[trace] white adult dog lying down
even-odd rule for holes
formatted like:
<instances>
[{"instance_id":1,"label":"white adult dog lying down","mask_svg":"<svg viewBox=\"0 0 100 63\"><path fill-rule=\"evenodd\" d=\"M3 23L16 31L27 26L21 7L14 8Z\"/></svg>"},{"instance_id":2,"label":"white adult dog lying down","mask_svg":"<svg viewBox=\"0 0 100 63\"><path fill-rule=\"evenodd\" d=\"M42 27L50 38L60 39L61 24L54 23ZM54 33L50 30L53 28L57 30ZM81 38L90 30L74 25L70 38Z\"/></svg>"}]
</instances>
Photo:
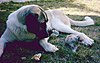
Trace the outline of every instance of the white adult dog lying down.
<instances>
[{"instance_id":1,"label":"white adult dog lying down","mask_svg":"<svg viewBox=\"0 0 100 63\"><path fill-rule=\"evenodd\" d=\"M6 23L7 23L7 27L5 31L1 37L0 40L0 56L2 55L4 48L4 44L8 42L13 42L15 40L27 41L28 38L28 40L31 39L33 40L33 38L35 35L29 32L28 33L27 26L24 24L23 23L25 17L22 17L30 11L31 13L35 13L39 15L41 15L42 10L41 12L40 7L41 6L35 5L26 5L28 6L24 6L12 13L8 16L8 19ZM79 39L83 39L82 42L83 44L88 45L92 45L94 42L94 40L93 40L83 33L76 31L71 28L71 25L82 26L94 25L94 21L89 17L85 17L85 20L83 21L75 21L71 19L65 15L64 15L62 11L58 10L48 10L44 11L46 12L48 18L48 22L46 23L47 27L46 30L48 31L54 29L60 32L69 33L74 34L82 38ZM57 52L55 51L59 50L56 46L51 44L52 43L48 43L49 36L48 38L44 38L40 40L40 45L46 50L44 51L53 52ZM73 39L75 39L74 37Z\"/></svg>"}]
</instances>

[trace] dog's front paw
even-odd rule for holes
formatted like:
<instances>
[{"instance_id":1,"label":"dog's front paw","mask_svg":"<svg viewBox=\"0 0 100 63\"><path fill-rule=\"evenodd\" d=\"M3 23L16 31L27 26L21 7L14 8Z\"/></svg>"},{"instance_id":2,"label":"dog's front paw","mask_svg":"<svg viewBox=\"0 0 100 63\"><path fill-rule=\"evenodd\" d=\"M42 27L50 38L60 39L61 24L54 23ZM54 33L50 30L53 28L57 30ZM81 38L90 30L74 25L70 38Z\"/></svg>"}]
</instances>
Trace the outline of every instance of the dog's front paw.
<instances>
[{"instance_id":1,"label":"dog's front paw","mask_svg":"<svg viewBox=\"0 0 100 63\"><path fill-rule=\"evenodd\" d=\"M87 46L92 46L94 42L95 41L84 34L82 33L80 36L81 43Z\"/></svg>"},{"instance_id":2,"label":"dog's front paw","mask_svg":"<svg viewBox=\"0 0 100 63\"><path fill-rule=\"evenodd\" d=\"M56 46L51 44L52 43L44 43L46 44L41 44L42 46L45 50L45 51L50 52L57 52L55 51L59 50Z\"/></svg>"},{"instance_id":3,"label":"dog's front paw","mask_svg":"<svg viewBox=\"0 0 100 63\"><path fill-rule=\"evenodd\" d=\"M56 46L51 44L52 43L49 43L45 44L45 48L44 46L45 51L50 52L57 52L55 51L59 50Z\"/></svg>"},{"instance_id":4,"label":"dog's front paw","mask_svg":"<svg viewBox=\"0 0 100 63\"><path fill-rule=\"evenodd\" d=\"M88 46L92 46L94 42L94 40L89 38L85 38L82 42L84 45Z\"/></svg>"}]
</instances>

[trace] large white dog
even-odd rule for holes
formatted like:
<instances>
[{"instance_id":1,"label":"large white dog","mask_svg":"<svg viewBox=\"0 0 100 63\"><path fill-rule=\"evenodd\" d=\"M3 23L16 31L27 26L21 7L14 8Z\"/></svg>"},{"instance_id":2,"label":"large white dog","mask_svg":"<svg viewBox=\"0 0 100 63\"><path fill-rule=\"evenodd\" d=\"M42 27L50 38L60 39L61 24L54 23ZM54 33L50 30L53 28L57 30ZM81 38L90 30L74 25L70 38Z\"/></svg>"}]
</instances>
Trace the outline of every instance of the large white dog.
<instances>
[{"instance_id":1,"label":"large white dog","mask_svg":"<svg viewBox=\"0 0 100 63\"><path fill-rule=\"evenodd\" d=\"M28 6L24 6L19 9L16 11L12 13L8 16L8 19L6 23L7 23L7 27L5 31L1 37L0 40L0 56L2 55L4 48L4 44L7 42L13 42L15 40L27 41L27 39L33 39L31 40L35 39L33 38L35 35L27 31L27 26L25 24L21 24L23 23L23 19L24 17L22 16L26 15L24 14L30 11L32 13L37 13L39 16L41 12L40 7L41 6L35 5L26 5ZM47 10L45 11L46 13L48 18L48 22L46 23L47 25L47 29L48 31L54 29L60 32L75 34L76 35L82 39L82 43L86 45L92 45L94 42L94 40L93 40L87 36L83 33L76 31L71 28L71 25L82 26L94 25L94 21L89 17L85 17L85 20L83 21L75 21L71 19L65 15L64 14L62 11L58 10ZM53 52L57 52L55 51L59 50L56 46L51 44L52 43L48 43L48 41L49 37L47 38L45 38L40 40L40 45L46 50L44 51ZM73 39L75 39L74 37Z\"/></svg>"}]
</instances>

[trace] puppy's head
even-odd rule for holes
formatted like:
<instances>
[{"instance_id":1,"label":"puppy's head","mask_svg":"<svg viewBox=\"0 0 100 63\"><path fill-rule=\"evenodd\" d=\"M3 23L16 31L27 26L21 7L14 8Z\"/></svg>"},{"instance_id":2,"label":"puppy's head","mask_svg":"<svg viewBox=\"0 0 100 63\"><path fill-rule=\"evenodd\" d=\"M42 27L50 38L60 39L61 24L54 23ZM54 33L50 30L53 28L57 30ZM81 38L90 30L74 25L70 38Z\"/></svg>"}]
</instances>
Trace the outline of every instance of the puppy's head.
<instances>
[{"instance_id":1,"label":"puppy's head","mask_svg":"<svg viewBox=\"0 0 100 63\"><path fill-rule=\"evenodd\" d=\"M65 39L65 40L67 43L79 41L79 37L77 35L71 34L69 36L68 34L66 38Z\"/></svg>"},{"instance_id":2,"label":"puppy's head","mask_svg":"<svg viewBox=\"0 0 100 63\"><path fill-rule=\"evenodd\" d=\"M86 41L88 40L84 38L84 37L73 34L69 35L68 35L65 40L66 43L71 44L76 43L74 42L80 43L87 46L92 46L94 42L90 41Z\"/></svg>"},{"instance_id":3,"label":"puppy's head","mask_svg":"<svg viewBox=\"0 0 100 63\"><path fill-rule=\"evenodd\" d=\"M65 37L65 42L68 46L69 45L73 52L76 52L78 48L78 44L79 38L77 35L71 34L72 35L67 35L66 39Z\"/></svg>"}]
</instances>

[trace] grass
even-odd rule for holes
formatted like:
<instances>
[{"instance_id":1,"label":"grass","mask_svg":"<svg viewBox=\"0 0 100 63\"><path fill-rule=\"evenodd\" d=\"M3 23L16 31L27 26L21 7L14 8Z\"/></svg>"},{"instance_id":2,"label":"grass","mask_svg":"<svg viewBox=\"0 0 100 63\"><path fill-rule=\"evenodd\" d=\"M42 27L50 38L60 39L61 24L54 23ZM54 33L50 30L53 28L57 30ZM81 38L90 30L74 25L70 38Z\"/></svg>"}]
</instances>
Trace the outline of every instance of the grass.
<instances>
[{"instance_id":1,"label":"grass","mask_svg":"<svg viewBox=\"0 0 100 63\"><path fill-rule=\"evenodd\" d=\"M2 3L0 5L0 34L1 36L4 31L6 27L6 21L9 14L14 11L21 7L21 6L31 4L37 4L44 8L45 10L50 9L60 9L67 15L71 18L75 20L83 20L84 18L84 16L89 16L93 18L95 22L95 25L87 27L76 27L72 26L72 28L76 30L84 33L90 37L95 40L95 45L94 43L93 47L89 48L83 45L80 45L80 49L75 53L73 53L69 47L64 44L64 40L67 35L68 34L60 34L60 36L56 38L55 37L51 37L49 41L50 42L53 44L57 45L57 46L59 49L60 50L54 53L50 53L46 54L47 53L42 52L41 63L100 63L100 34L100 6L99 7L100 2L97 0L90 0L92 1L88 0L89 1L85 0L83 1L79 0L77 0L73 2L56 2L58 1L50 2L33 2L17 3L16 2ZM20 58L16 58L15 52L10 51L6 51L3 56L3 59L10 60L17 59L15 60L17 61L13 63L36 63L38 62L30 59L35 53L40 52L42 51L33 52L35 51L33 51L28 49L22 48L20 48L20 47L15 49L18 54L17 55L23 54L22 55L18 57ZM26 57L26 59L21 59L22 57ZM11 61L10 63L12 63ZM12 58L13 56L13 59Z\"/></svg>"}]
</instances>

